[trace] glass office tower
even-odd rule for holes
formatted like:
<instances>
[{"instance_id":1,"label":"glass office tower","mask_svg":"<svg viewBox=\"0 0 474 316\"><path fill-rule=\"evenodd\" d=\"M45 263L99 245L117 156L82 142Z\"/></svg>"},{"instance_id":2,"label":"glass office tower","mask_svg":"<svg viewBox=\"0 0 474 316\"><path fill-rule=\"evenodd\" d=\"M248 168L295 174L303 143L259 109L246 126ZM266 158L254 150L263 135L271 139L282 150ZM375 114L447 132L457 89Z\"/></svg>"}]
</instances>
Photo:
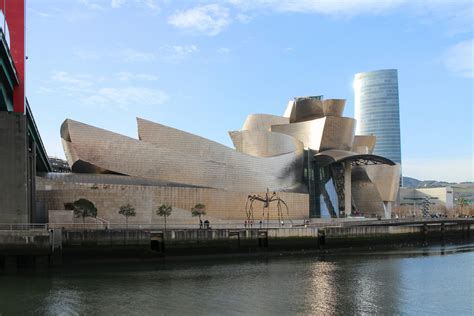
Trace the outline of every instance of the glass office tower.
<instances>
[{"instance_id":1,"label":"glass office tower","mask_svg":"<svg viewBox=\"0 0 474 316\"><path fill-rule=\"evenodd\" d=\"M400 121L399 108L398 75L396 69L388 69L359 73L355 75L354 85L355 95L355 117L357 121L356 135L374 135L378 138L374 150L374 154L386 157L397 163L401 163Z\"/></svg>"}]
</instances>

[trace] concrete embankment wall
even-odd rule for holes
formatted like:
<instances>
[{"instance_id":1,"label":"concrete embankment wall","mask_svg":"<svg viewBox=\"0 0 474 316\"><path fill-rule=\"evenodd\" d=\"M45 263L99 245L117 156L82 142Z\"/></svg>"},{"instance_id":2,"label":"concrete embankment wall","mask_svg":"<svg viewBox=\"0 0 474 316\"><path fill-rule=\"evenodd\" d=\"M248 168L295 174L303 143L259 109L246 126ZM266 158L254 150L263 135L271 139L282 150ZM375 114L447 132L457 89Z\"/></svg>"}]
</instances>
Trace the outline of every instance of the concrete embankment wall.
<instances>
[{"instance_id":1,"label":"concrete embankment wall","mask_svg":"<svg viewBox=\"0 0 474 316\"><path fill-rule=\"evenodd\" d=\"M326 227L322 228L303 227L299 228L249 229L179 229L167 230L61 230L0 231L0 266L11 267L20 262L19 257L36 257L30 262L43 262L48 261L53 264L74 263L104 259L141 259L180 256L215 254L241 254L274 251L310 251L379 246L421 244L455 240L463 240L472 241L474 237L471 232L474 224L456 225L383 226Z\"/></svg>"},{"instance_id":2,"label":"concrete embankment wall","mask_svg":"<svg viewBox=\"0 0 474 316\"><path fill-rule=\"evenodd\" d=\"M50 251L50 233L46 230L0 230L0 255L11 254L48 254Z\"/></svg>"},{"instance_id":3,"label":"concrete embankment wall","mask_svg":"<svg viewBox=\"0 0 474 316\"><path fill-rule=\"evenodd\" d=\"M394 226L329 227L323 228L244 229L197 229L142 231L113 230L105 231L63 231L63 253L69 253L89 251L97 251L99 255L109 252L119 252L135 250L140 251L152 256L157 254L168 255L180 255L210 253L242 253L272 250L310 250L379 245L399 243L417 243L444 238L470 238L469 225L438 226Z\"/></svg>"}]
</instances>

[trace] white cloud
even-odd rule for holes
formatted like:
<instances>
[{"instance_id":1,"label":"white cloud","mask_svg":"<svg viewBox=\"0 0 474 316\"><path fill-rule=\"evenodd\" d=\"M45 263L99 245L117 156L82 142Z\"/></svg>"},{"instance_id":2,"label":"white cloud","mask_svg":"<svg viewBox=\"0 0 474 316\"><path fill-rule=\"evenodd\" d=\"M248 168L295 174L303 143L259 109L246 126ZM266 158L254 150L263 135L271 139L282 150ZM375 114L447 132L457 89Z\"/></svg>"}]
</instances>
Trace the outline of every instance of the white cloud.
<instances>
[{"instance_id":1,"label":"white cloud","mask_svg":"<svg viewBox=\"0 0 474 316\"><path fill-rule=\"evenodd\" d=\"M128 72L120 72L116 74L118 80L123 82L127 82L135 80L142 81L154 81L158 80L158 77L154 75L150 74L146 74L138 73L140 74L135 74Z\"/></svg>"},{"instance_id":2,"label":"white cloud","mask_svg":"<svg viewBox=\"0 0 474 316\"><path fill-rule=\"evenodd\" d=\"M231 21L229 11L229 9L216 4L208 4L199 6L183 11L178 11L168 18L168 23L180 29L193 31L211 36L214 36L218 34L229 25Z\"/></svg>"},{"instance_id":3,"label":"white cloud","mask_svg":"<svg viewBox=\"0 0 474 316\"><path fill-rule=\"evenodd\" d=\"M87 9L92 10L102 10L103 8L100 4L96 3L98 2L94 0L80 0L80 1Z\"/></svg>"},{"instance_id":4,"label":"white cloud","mask_svg":"<svg viewBox=\"0 0 474 316\"><path fill-rule=\"evenodd\" d=\"M441 59L444 64L449 71L456 75L470 78L474 78L474 39L466 40L456 44L449 48L444 54Z\"/></svg>"},{"instance_id":5,"label":"white cloud","mask_svg":"<svg viewBox=\"0 0 474 316\"><path fill-rule=\"evenodd\" d=\"M244 14L240 13L236 15L236 20L242 23L249 23L251 21L252 17L246 14Z\"/></svg>"},{"instance_id":6,"label":"white cloud","mask_svg":"<svg viewBox=\"0 0 474 316\"><path fill-rule=\"evenodd\" d=\"M48 87L40 86L37 91L40 94L51 94L57 92L53 89Z\"/></svg>"},{"instance_id":7,"label":"white cloud","mask_svg":"<svg viewBox=\"0 0 474 316\"><path fill-rule=\"evenodd\" d=\"M53 14L42 11L40 11L33 9L29 7L28 6L27 10L32 13L42 18L52 18L53 16Z\"/></svg>"},{"instance_id":8,"label":"white cloud","mask_svg":"<svg viewBox=\"0 0 474 316\"><path fill-rule=\"evenodd\" d=\"M133 49L127 49L120 51L118 54L121 60L125 61L126 62L152 62L156 60L156 58L155 54L147 52L143 52Z\"/></svg>"},{"instance_id":9,"label":"white cloud","mask_svg":"<svg viewBox=\"0 0 474 316\"><path fill-rule=\"evenodd\" d=\"M222 55L229 54L231 51L232 50L226 47L222 47L220 48L219 48L215 51L219 54L224 54Z\"/></svg>"},{"instance_id":10,"label":"white cloud","mask_svg":"<svg viewBox=\"0 0 474 316\"><path fill-rule=\"evenodd\" d=\"M363 14L371 15L384 13L402 7L409 7L416 10L437 10L441 12L449 11L449 9L456 9L470 7L472 11L472 2L469 0L378 0L226 0L229 4L243 11L260 10L271 10L281 12L316 13L320 14L340 16L353 16Z\"/></svg>"},{"instance_id":11,"label":"white cloud","mask_svg":"<svg viewBox=\"0 0 474 316\"><path fill-rule=\"evenodd\" d=\"M141 3L142 3L148 7L148 8L153 9L158 9L158 7L155 2L154 0L142 0Z\"/></svg>"},{"instance_id":12,"label":"white cloud","mask_svg":"<svg viewBox=\"0 0 474 316\"><path fill-rule=\"evenodd\" d=\"M174 58L181 59L186 57L198 51L198 49L196 45L192 44L193 45L187 45L181 46L183 45L178 45L172 46L173 55L172 57Z\"/></svg>"},{"instance_id":13,"label":"white cloud","mask_svg":"<svg viewBox=\"0 0 474 316\"><path fill-rule=\"evenodd\" d=\"M150 9L158 9L158 7L155 1L156 0L133 0L134 3L145 6ZM132 2L133 1L127 0L111 0L110 4L112 8L119 8L121 7L128 2Z\"/></svg>"},{"instance_id":14,"label":"white cloud","mask_svg":"<svg viewBox=\"0 0 474 316\"><path fill-rule=\"evenodd\" d=\"M114 8L119 8L124 4L126 0L112 0L111 3L111 7Z\"/></svg>"},{"instance_id":15,"label":"white cloud","mask_svg":"<svg viewBox=\"0 0 474 316\"><path fill-rule=\"evenodd\" d=\"M99 59L99 54L95 52L91 51L84 50L82 49L78 49L73 52L73 54L76 59L83 60L95 60Z\"/></svg>"},{"instance_id":16,"label":"white cloud","mask_svg":"<svg viewBox=\"0 0 474 316\"><path fill-rule=\"evenodd\" d=\"M455 34L468 32L472 30L472 20L474 16L474 5L471 0L336 0L221 0L214 3L200 4L194 7L176 12L168 18L168 23L180 29L212 36L219 34L234 21L247 23L258 14L268 14L268 12L283 12L326 15L336 17L352 17L360 15L378 15L389 14L396 10L415 18L422 23L439 23L441 20L448 24L449 33ZM191 1L201 3L205 1Z\"/></svg>"},{"instance_id":17,"label":"white cloud","mask_svg":"<svg viewBox=\"0 0 474 316\"><path fill-rule=\"evenodd\" d=\"M81 104L92 106L117 106L123 108L133 105L153 106L162 104L168 100L168 95L163 91L159 89L128 85L122 86L125 83L129 83L133 80L138 81L150 81L157 80L156 76L149 74L134 74L127 72L121 72L110 78L99 77L90 75L72 75L64 71L54 71L49 81L54 90L46 86L42 86L38 92L45 94L65 95L81 101Z\"/></svg>"},{"instance_id":18,"label":"white cloud","mask_svg":"<svg viewBox=\"0 0 474 316\"><path fill-rule=\"evenodd\" d=\"M53 71L51 78L52 82L53 81L63 89L69 91L73 92L86 91L90 89L93 86L94 78L90 76L84 75L79 75L75 76L63 71Z\"/></svg>"},{"instance_id":19,"label":"white cloud","mask_svg":"<svg viewBox=\"0 0 474 316\"><path fill-rule=\"evenodd\" d=\"M139 87L126 87L124 88L101 88L94 94L83 99L84 103L88 105L101 106L118 106L124 108L135 105L153 106L160 105L166 102L169 98L165 92L161 90Z\"/></svg>"},{"instance_id":20,"label":"white cloud","mask_svg":"<svg viewBox=\"0 0 474 316\"><path fill-rule=\"evenodd\" d=\"M453 182L459 182L474 181L474 169L472 157L461 157L457 158L435 158L413 159L404 159L402 164L403 170L403 175L422 180L433 180Z\"/></svg>"},{"instance_id":21,"label":"white cloud","mask_svg":"<svg viewBox=\"0 0 474 316\"><path fill-rule=\"evenodd\" d=\"M371 14L378 13L392 9L408 2L408 0L330 0L301 0L297 1L293 0L228 0L229 3L245 11L248 11L258 9L268 9L281 12L317 13L329 15L355 15L363 13L369 13Z\"/></svg>"}]
</instances>

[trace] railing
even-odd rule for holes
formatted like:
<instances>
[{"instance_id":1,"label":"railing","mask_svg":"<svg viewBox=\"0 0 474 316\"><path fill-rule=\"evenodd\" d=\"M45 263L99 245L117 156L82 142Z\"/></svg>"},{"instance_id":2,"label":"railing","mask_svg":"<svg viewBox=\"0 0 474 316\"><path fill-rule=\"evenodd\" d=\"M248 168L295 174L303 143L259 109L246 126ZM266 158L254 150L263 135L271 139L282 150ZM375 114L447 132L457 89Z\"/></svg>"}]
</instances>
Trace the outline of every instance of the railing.
<instances>
[{"instance_id":1,"label":"railing","mask_svg":"<svg viewBox=\"0 0 474 316\"><path fill-rule=\"evenodd\" d=\"M14 224L10 224L0 223L0 231L4 231L6 230L10 231L17 230L45 230L49 227L48 226L47 224L32 224L24 223Z\"/></svg>"},{"instance_id":2,"label":"railing","mask_svg":"<svg viewBox=\"0 0 474 316\"><path fill-rule=\"evenodd\" d=\"M262 222L262 224L256 222L246 225L240 221L211 223L207 227L205 224L193 223L169 224L166 225L166 230L209 229L272 229L309 228L362 226L383 225L397 226L400 225L415 225L424 224L433 225L442 223L453 224L474 224L474 219L469 218L465 219L429 219L391 220L353 221L319 221L307 222L303 220L295 220L291 222L286 222L282 225L278 221ZM64 223L32 224L24 223L14 224L0 223L0 231L36 230L57 229L80 230L165 230L165 224L159 223L154 224L146 223L131 223L127 225L126 223L111 223L103 219L93 223Z\"/></svg>"},{"instance_id":3,"label":"railing","mask_svg":"<svg viewBox=\"0 0 474 316\"><path fill-rule=\"evenodd\" d=\"M108 229L109 229L110 221L108 221L100 217L96 216L95 218L97 222L97 224L104 226Z\"/></svg>"},{"instance_id":4,"label":"railing","mask_svg":"<svg viewBox=\"0 0 474 316\"><path fill-rule=\"evenodd\" d=\"M166 229L170 230L191 229L256 229L279 228L283 229L288 228L299 228L304 227L304 221L300 220L291 222L286 222L282 225L276 221L268 223L264 222L260 225L259 222L252 225L241 223L242 222L214 223L211 222L208 227L206 224L200 225L199 223L167 224ZM162 224L136 223L127 224L123 223L60 223L48 224L48 228L53 229L60 229L58 228L74 230L103 230L107 229L114 230L164 230L166 225Z\"/></svg>"}]
</instances>

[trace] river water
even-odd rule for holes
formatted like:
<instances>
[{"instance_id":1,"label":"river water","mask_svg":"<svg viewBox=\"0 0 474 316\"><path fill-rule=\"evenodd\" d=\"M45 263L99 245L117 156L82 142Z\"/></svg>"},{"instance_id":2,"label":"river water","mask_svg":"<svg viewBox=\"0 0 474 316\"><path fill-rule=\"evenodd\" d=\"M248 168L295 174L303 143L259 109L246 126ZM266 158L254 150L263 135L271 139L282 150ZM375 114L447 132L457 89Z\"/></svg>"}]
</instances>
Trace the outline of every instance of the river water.
<instances>
[{"instance_id":1,"label":"river water","mask_svg":"<svg viewBox=\"0 0 474 316\"><path fill-rule=\"evenodd\" d=\"M194 315L206 314L221 315L282 315L303 314L330 315L379 314L442 315L474 315L474 244L465 244L371 252L356 252L320 255L286 255L270 258L222 259L194 262L177 262L96 266L63 269L41 274L27 273L0 276L0 315L15 315L32 314L45 315Z\"/></svg>"}]
</instances>

